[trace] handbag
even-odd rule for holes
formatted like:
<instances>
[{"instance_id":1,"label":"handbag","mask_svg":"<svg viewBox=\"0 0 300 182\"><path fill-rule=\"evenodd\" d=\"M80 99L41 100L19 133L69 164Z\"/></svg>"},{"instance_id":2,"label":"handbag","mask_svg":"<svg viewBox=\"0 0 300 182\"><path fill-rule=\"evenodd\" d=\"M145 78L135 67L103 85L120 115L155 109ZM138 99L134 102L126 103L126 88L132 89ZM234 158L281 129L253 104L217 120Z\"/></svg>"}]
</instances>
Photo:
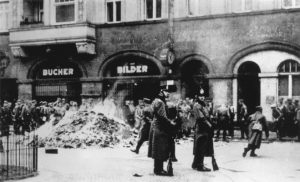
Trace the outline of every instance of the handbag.
<instances>
[{"instance_id":1,"label":"handbag","mask_svg":"<svg viewBox=\"0 0 300 182\"><path fill-rule=\"evenodd\" d=\"M254 121L254 123L252 127L252 130L255 130L262 131L262 126L260 122L258 121Z\"/></svg>"}]
</instances>

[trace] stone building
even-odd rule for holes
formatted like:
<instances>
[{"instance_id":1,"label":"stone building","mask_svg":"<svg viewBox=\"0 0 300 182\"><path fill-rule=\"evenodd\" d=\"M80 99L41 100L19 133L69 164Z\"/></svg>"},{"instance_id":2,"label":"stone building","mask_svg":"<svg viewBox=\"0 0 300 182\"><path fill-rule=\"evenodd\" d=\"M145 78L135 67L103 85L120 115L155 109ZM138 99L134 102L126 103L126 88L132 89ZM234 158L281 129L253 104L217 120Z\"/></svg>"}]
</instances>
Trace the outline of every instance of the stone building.
<instances>
[{"instance_id":1,"label":"stone building","mask_svg":"<svg viewBox=\"0 0 300 182\"><path fill-rule=\"evenodd\" d=\"M0 0L0 36L1 80L9 80L15 82L18 97L27 99L50 100L58 96L73 99L106 97L112 95L125 99L136 99L144 97L153 97L159 90L162 85L166 85L179 95L191 97L200 93L213 98L215 105L226 103L237 105L237 100L243 97L251 112L256 105L262 105L267 116L270 120L270 105L277 102L280 97L287 98L299 99L300 95L300 0L294 0ZM11 89L0 84L0 90Z\"/></svg>"}]
</instances>

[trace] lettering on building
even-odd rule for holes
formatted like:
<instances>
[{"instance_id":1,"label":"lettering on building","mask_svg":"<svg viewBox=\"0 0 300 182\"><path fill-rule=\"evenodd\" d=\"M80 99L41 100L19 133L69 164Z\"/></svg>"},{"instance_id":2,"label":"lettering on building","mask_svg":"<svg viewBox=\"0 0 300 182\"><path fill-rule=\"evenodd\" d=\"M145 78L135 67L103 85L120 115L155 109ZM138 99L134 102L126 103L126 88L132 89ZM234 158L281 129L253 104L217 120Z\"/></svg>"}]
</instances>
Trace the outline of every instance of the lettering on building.
<instances>
[{"instance_id":1,"label":"lettering on building","mask_svg":"<svg viewBox=\"0 0 300 182\"><path fill-rule=\"evenodd\" d=\"M147 73L148 71L148 66L146 65L133 65L127 66L127 65L125 66L118 66L117 69L117 73L120 74L127 74L142 73Z\"/></svg>"},{"instance_id":2,"label":"lettering on building","mask_svg":"<svg viewBox=\"0 0 300 182\"><path fill-rule=\"evenodd\" d=\"M42 75L45 76L69 76L74 75L74 69L72 68L56 68L54 69L43 69L42 71Z\"/></svg>"}]
</instances>

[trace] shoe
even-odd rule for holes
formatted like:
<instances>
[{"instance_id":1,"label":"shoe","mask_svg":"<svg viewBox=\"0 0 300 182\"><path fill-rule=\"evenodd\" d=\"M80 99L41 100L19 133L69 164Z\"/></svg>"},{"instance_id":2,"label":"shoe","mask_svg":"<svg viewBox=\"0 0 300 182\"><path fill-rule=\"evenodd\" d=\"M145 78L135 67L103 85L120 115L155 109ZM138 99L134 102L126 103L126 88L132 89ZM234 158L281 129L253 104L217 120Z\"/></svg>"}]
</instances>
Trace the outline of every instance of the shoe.
<instances>
[{"instance_id":1,"label":"shoe","mask_svg":"<svg viewBox=\"0 0 300 182\"><path fill-rule=\"evenodd\" d=\"M197 171L208 172L212 170L208 168L207 168L203 165L202 166L197 168Z\"/></svg>"},{"instance_id":2,"label":"shoe","mask_svg":"<svg viewBox=\"0 0 300 182\"><path fill-rule=\"evenodd\" d=\"M131 149L131 151L137 154L139 153L139 151L135 149Z\"/></svg>"},{"instance_id":3,"label":"shoe","mask_svg":"<svg viewBox=\"0 0 300 182\"><path fill-rule=\"evenodd\" d=\"M251 152L250 157L257 157L257 154L253 153L252 154Z\"/></svg>"},{"instance_id":4,"label":"shoe","mask_svg":"<svg viewBox=\"0 0 300 182\"><path fill-rule=\"evenodd\" d=\"M247 151L246 147L245 149L244 147L244 151L242 155L244 157L246 157Z\"/></svg>"},{"instance_id":5,"label":"shoe","mask_svg":"<svg viewBox=\"0 0 300 182\"><path fill-rule=\"evenodd\" d=\"M155 175L162 176L169 176L167 172L168 171L161 170L163 171L155 172L154 173Z\"/></svg>"}]
</instances>

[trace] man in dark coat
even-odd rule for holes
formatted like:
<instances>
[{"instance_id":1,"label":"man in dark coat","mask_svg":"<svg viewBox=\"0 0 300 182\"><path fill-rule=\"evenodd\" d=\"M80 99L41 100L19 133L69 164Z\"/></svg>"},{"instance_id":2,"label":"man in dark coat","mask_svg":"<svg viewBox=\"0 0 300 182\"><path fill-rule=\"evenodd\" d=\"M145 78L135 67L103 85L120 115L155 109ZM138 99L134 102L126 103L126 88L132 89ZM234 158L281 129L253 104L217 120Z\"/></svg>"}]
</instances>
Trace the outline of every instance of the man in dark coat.
<instances>
[{"instance_id":1,"label":"man in dark coat","mask_svg":"<svg viewBox=\"0 0 300 182\"><path fill-rule=\"evenodd\" d=\"M247 110L247 106L245 104L243 99L240 99L238 105L238 110L237 117L241 132L241 139L244 139L244 135L246 135L247 140L249 136L248 130L249 124L249 123L247 119L248 112Z\"/></svg>"},{"instance_id":2,"label":"man in dark coat","mask_svg":"<svg viewBox=\"0 0 300 182\"><path fill-rule=\"evenodd\" d=\"M137 143L136 149L130 151L137 153L138 155L140 148L145 141L148 141L150 128L153 117L153 112L152 108L150 104L151 104L151 100L147 98L145 98L143 99L144 107L141 116L142 121L139 135L139 139Z\"/></svg>"},{"instance_id":3,"label":"man in dark coat","mask_svg":"<svg viewBox=\"0 0 300 182\"><path fill-rule=\"evenodd\" d=\"M192 165L192 168L199 171L212 171L203 165L204 157L207 153L208 152L209 144L210 131L212 127L211 123L209 121L209 115L210 114L206 113L206 109L204 109L205 105L204 101L201 101L201 100L197 98L195 103L193 107L193 113L196 120L194 139L194 146L193 150L194 158Z\"/></svg>"},{"instance_id":4,"label":"man in dark coat","mask_svg":"<svg viewBox=\"0 0 300 182\"><path fill-rule=\"evenodd\" d=\"M159 175L168 175L166 171L163 170L163 162L167 160L168 159L170 155L171 145L171 141L172 137L171 136L170 129L174 124L171 120L167 118L166 109L166 93L162 90L158 95L156 99L152 102L153 112L153 116L154 116L150 131L149 140L149 144L148 157L150 157L154 159L154 174Z\"/></svg>"},{"instance_id":5,"label":"man in dark coat","mask_svg":"<svg viewBox=\"0 0 300 182\"><path fill-rule=\"evenodd\" d=\"M283 119L284 117L283 132L283 136L295 137L296 135L295 121L296 113L296 109L293 103L292 104L292 99L288 98L290 99L287 99L286 104L282 109Z\"/></svg>"},{"instance_id":6,"label":"man in dark coat","mask_svg":"<svg viewBox=\"0 0 300 182\"><path fill-rule=\"evenodd\" d=\"M262 137L262 131L265 131L267 140L269 136L268 126L267 128L266 120L265 116L262 113L262 107L258 106L256 108L256 112L253 114L249 116L249 121L251 122L249 126L249 136L248 146L244 149L243 156L244 157L246 156L247 152L251 150L250 156L252 157L256 157L255 150L260 148Z\"/></svg>"}]
</instances>

